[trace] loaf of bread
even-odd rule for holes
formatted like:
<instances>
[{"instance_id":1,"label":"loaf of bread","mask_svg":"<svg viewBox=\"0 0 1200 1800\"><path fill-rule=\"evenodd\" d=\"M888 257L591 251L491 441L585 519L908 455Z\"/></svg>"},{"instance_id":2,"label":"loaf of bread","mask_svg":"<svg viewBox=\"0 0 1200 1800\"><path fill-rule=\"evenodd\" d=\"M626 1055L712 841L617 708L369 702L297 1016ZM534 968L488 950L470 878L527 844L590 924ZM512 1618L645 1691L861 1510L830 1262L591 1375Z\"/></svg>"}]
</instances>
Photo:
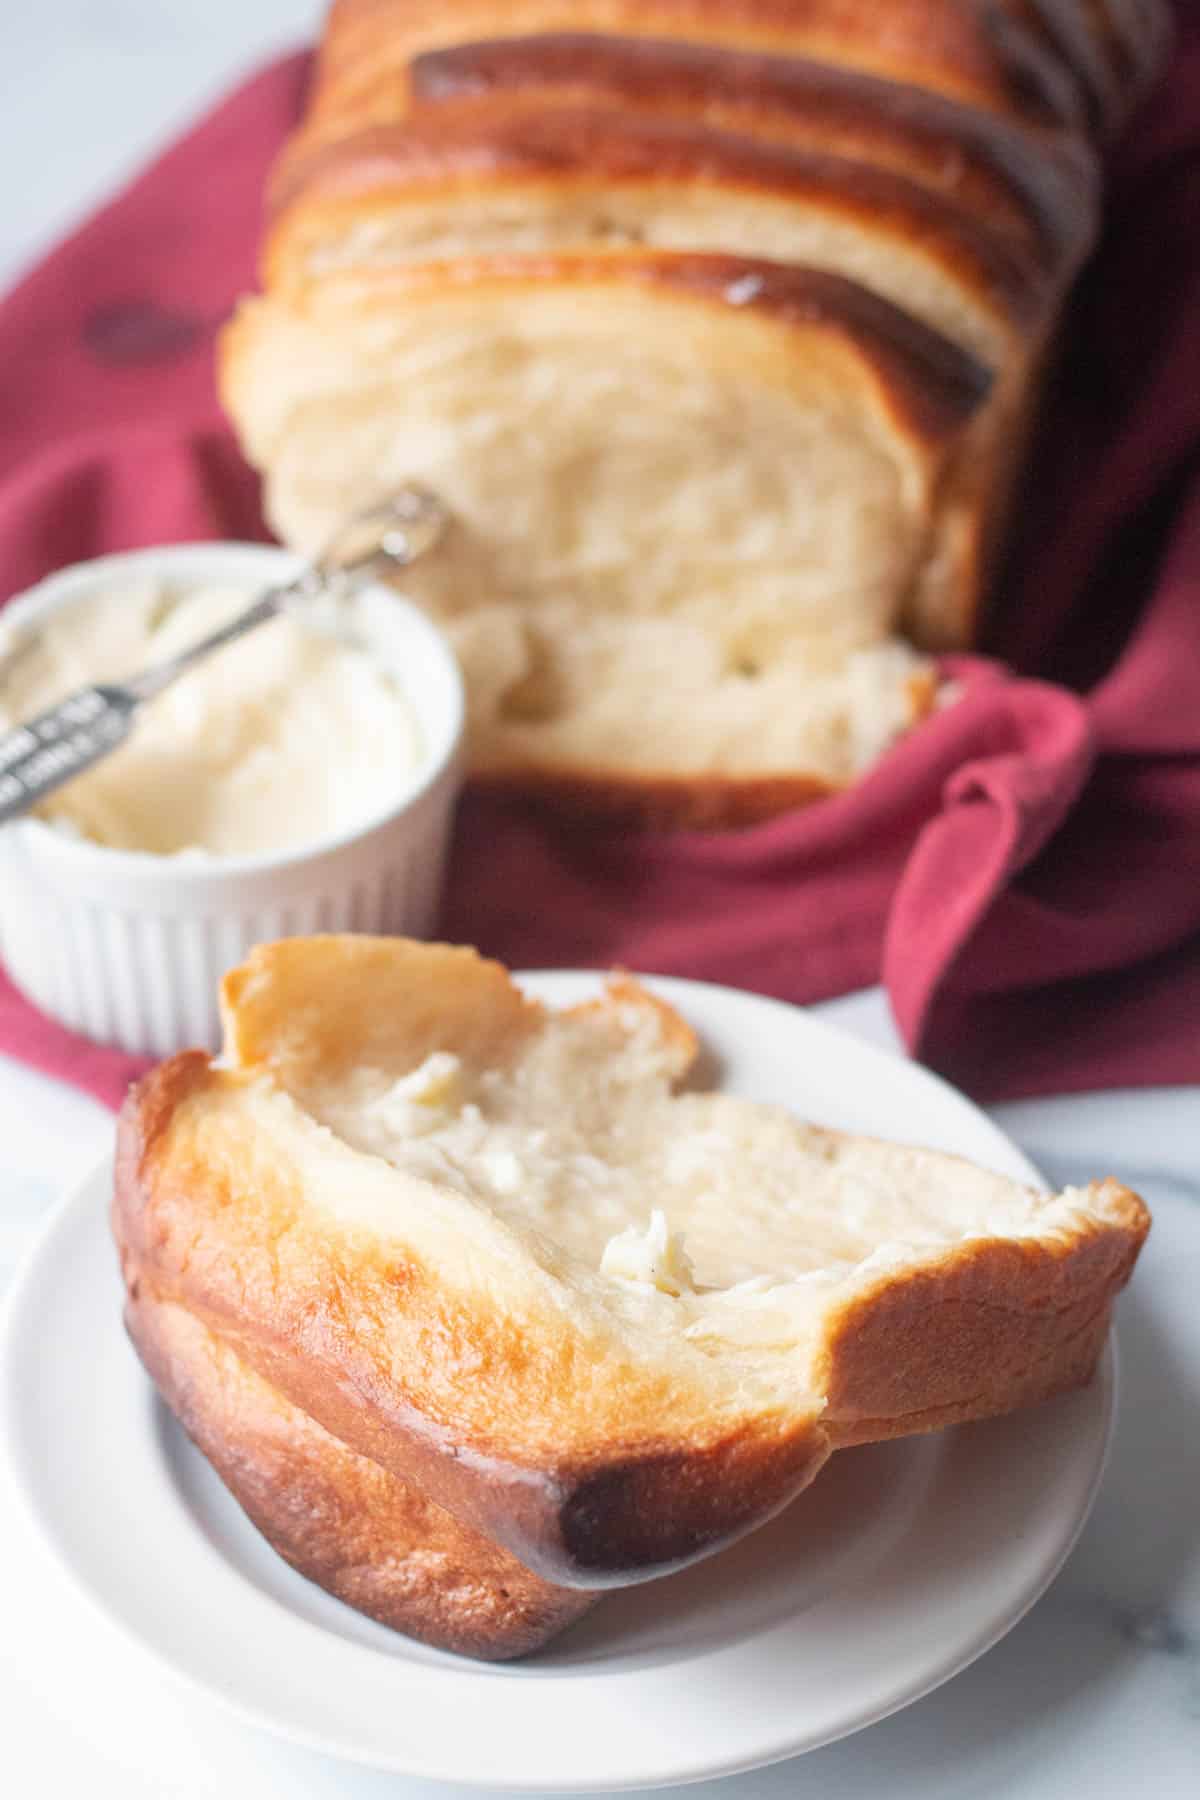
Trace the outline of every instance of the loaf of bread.
<instances>
[{"instance_id":1,"label":"loaf of bread","mask_svg":"<svg viewBox=\"0 0 1200 1800\"><path fill-rule=\"evenodd\" d=\"M739 824L850 783L934 703L932 651L972 641L1062 302L1097 228L1101 153L1160 62L1168 30L1162 0L714 0L336 0L308 113L274 172L261 297L244 303L222 341L222 389L282 537L309 550L365 495L414 477L442 494L455 520L440 550L405 583L449 631L467 670L474 774L609 813L695 824Z\"/></svg>"},{"instance_id":2,"label":"loaf of bread","mask_svg":"<svg viewBox=\"0 0 1200 1800\"><path fill-rule=\"evenodd\" d=\"M121 1118L114 1212L132 1338L164 1396L255 1523L293 1565L358 1608L426 1641L484 1657L522 1654L571 1622L603 1588L659 1575L718 1549L785 1506L838 1448L1004 1413L1087 1380L1149 1223L1142 1201L1112 1180L1048 1196L936 1153L850 1138L724 1094L681 1088L698 1048L685 1021L626 977L595 1002L557 1014L524 996L499 966L450 947L348 936L289 941L261 948L225 981L223 1058L189 1052L162 1065L134 1090Z\"/></svg>"}]
</instances>

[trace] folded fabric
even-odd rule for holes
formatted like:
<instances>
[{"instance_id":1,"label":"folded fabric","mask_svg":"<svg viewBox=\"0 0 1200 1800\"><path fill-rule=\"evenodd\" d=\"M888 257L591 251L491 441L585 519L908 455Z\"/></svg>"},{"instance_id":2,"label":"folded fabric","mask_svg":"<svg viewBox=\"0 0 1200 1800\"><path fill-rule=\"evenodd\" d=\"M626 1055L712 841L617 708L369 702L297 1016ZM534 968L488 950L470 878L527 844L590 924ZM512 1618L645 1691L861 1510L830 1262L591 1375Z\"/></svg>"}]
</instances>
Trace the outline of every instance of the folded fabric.
<instances>
[{"instance_id":1,"label":"folded fabric","mask_svg":"<svg viewBox=\"0 0 1200 1800\"><path fill-rule=\"evenodd\" d=\"M1175 61L1115 167L1106 235L1063 332L1062 351L984 658L955 659L962 697L906 739L854 790L762 826L726 835L598 830L526 805L471 792L464 801L441 930L516 965L613 964L724 981L802 1003L884 979L904 1037L915 1053L984 1097L1200 1079L1200 22L1182 11ZM309 59L293 55L246 84L55 252L0 307L0 594L9 595L61 564L107 551L168 540L263 536L255 485L219 412L212 380L212 341L236 294L251 284L265 171L299 110ZM137 1062L61 1032L0 981L0 1048L116 1103Z\"/></svg>"}]
</instances>

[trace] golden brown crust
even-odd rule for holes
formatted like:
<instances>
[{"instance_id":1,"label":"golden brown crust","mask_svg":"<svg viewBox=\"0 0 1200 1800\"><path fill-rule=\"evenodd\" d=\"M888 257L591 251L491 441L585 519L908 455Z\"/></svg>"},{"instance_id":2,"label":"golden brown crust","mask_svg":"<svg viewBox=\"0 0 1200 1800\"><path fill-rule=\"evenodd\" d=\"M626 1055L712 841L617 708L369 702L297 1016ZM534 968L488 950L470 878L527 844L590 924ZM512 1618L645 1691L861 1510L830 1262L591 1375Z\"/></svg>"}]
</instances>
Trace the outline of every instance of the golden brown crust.
<instances>
[{"instance_id":1,"label":"golden brown crust","mask_svg":"<svg viewBox=\"0 0 1200 1800\"><path fill-rule=\"evenodd\" d=\"M269 1385L182 1306L154 1298L149 1285L131 1271L125 1318L130 1337L163 1398L258 1530L294 1569L353 1607L389 1627L441 1649L492 1661L522 1656L538 1649L594 1604L594 1595L543 1582L490 1539L464 1525L376 1463L357 1455Z\"/></svg>"},{"instance_id":2,"label":"golden brown crust","mask_svg":"<svg viewBox=\"0 0 1200 1800\"><path fill-rule=\"evenodd\" d=\"M943 1404L896 1415L856 1416L831 1432L836 1450L941 1430L1025 1409L1089 1384L1093 1378L1111 1328L1111 1309L1106 1309L1085 1320L1074 1339L1059 1339L1044 1364L1030 1364L1013 1371L1012 1385L1003 1392L997 1383L987 1391L953 1399Z\"/></svg>"},{"instance_id":3,"label":"golden brown crust","mask_svg":"<svg viewBox=\"0 0 1200 1800\"><path fill-rule=\"evenodd\" d=\"M399 1043L415 1065L435 1050L450 1048L480 1066L494 1066L515 1052L545 1016L543 1007L517 990L503 969L470 949L441 945L404 946L395 939L333 936L286 939L261 952L253 951L222 980L221 1004L226 1050L241 1069L270 1066L286 1086L303 1089L314 1076L333 1081L354 1068L393 1066Z\"/></svg>"},{"instance_id":4,"label":"golden brown crust","mask_svg":"<svg viewBox=\"0 0 1200 1800\"><path fill-rule=\"evenodd\" d=\"M468 947L371 936L329 934L280 940L256 948L223 978L220 997L226 1057L242 1071L267 1070L288 1089L303 1091L315 1080L336 1080L356 1069L419 1063L435 1051L450 1049L473 1066L502 1067L546 1021L546 1008L515 985L505 968ZM696 1034L676 1010L620 969L611 975L600 995L572 1009L572 1014L621 1016L634 1009L652 1018L664 1067L674 1082L684 1078L700 1051Z\"/></svg>"},{"instance_id":5,"label":"golden brown crust","mask_svg":"<svg viewBox=\"0 0 1200 1800\"><path fill-rule=\"evenodd\" d=\"M1109 1182L1107 1189L1111 1218L1055 1240L970 1241L902 1283L881 1280L875 1289L855 1296L828 1326L824 1383L828 1403L823 1420L837 1448L1004 1413L1074 1387L1089 1378L1106 1339L1113 1301L1127 1282L1150 1226L1149 1212L1138 1196Z\"/></svg>"},{"instance_id":6,"label":"golden brown crust","mask_svg":"<svg viewBox=\"0 0 1200 1800\"><path fill-rule=\"evenodd\" d=\"M140 1357L167 1404L259 1531L296 1571L378 1622L439 1648L478 1658L505 1659L536 1651L594 1605L595 1593L545 1583L489 1538L466 1526L375 1462L357 1455L274 1389L182 1306L160 1300L129 1265L125 1322ZM995 1295L1013 1284L974 1256L926 1277L901 1304L888 1292L847 1309L831 1349L845 1419L828 1421L835 1448L937 1429L1043 1400L1088 1381L1106 1341L1112 1295L1127 1276L1145 1233L1145 1218L1132 1203L1124 1252L1118 1237L1100 1244L1087 1275L1095 1289L1085 1292L1078 1261L1064 1275L1067 1253L1040 1283L1048 1313L1036 1321L1041 1355L1011 1354L1026 1333L1031 1292L1024 1269L1018 1272L1022 1305L1014 1306L1007 1340L995 1331ZM896 1371L896 1348L913 1344L928 1358L934 1342L923 1309L933 1308L947 1367L929 1371L934 1386L922 1389L914 1370ZM644 1480L643 1511L653 1518L680 1472L667 1463L660 1471L658 1492ZM580 1503L599 1515L605 1513L605 1485L597 1480ZM989 1389L964 1400L960 1390L983 1370ZM863 1415L864 1402L888 1409ZM920 1404L940 1392L940 1404Z\"/></svg>"},{"instance_id":7,"label":"golden brown crust","mask_svg":"<svg viewBox=\"0 0 1200 1800\"><path fill-rule=\"evenodd\" d=\"M409 74L412 112L506 103L514 106L599 104L693 119L718 128L799 144L895 169L959 201L989 225L1045 249L1056 261L1073 254L1092 226L1096 197L1097 161L1075 133L1036 136L1002 118L931 92L829 64L688 42L603 37L566 33L463 44L426 53L414 61ZM279 171L287 187L280 203L297 190L304 177L285 155ZM394 113L374 117L364 107L358 126L399 122Z\"/></svg>"},{"instance_id":8,"label":"golden brown crust","mask_svg":"<svg viewBox=\"0 0 1200 1800\"><path fill-rule=\"evenodd\" d=\"M403 221L404 208L440 202L452 222L456 204L480 194L551 196L556 205L569 195L596 196L598 206L624 187L643 190L667 205L688 192L720 191L791 208L804 207L865 226L883 242L892 237L935 261L1003 331L1029 326L1038 318L1064 274L1061 258L1054 264L998 237L958 203L891 170L787 144L714 129L688 120L597 108L513 109L499 105L477 112L423 115L407 125L379 128L342 141L311 163L297 199L273 226L267 262L268 285L283 284L314 248L336 239L340 222L359 225L376 213Z\"/></svg>"},{"instance_id":9,"label":"golden brown crust","mask_svg":"<svg viewBox=\"0 0 1200 1800\"><path fill-rule=\"evenodd\" d=\"M420 52L457 43L566 30L725 44L840 64L953 96L1013 117L1040 124L1078 123L1084 110L1076 73L1063 62L1048 34L1003 8L970 0L888 0L886 29L881 29L877 0L455 0L434 10L419 0L337 0L327 26L313 116L319 121L354 107L365 83L395 73Z\"/></svg>"}]
</instances>

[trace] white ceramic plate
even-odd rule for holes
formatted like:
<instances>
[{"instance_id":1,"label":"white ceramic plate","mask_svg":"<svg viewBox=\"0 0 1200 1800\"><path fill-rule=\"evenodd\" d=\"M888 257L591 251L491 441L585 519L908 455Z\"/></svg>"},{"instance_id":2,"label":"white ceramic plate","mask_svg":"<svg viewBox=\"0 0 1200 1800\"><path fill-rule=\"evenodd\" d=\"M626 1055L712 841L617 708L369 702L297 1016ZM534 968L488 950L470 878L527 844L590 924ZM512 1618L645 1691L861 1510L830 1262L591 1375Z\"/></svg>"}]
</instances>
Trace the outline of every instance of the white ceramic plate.
<instances>
[{"instance_id":1,"label":"white ceramic plate","mask_svg":"<svg viewBox=\"0 0 1200 1800\"><path fill-rule=\"evenodd\" d=\"M1102 1471L1113 1404L1112 1355L1092 1387L1016 1417L841 1455L782 1517L722 1555L670 1579L613 1595L547 1651L521 1665L480 1666L423 1648L359 1616L295 1574L267 1548L156 1398L121 1330L119 1285L106 1220L110 1170L104 1166L56 1214L14 1288L0 1342L0 1414L19 1487L61 1561L112 1620L166 1666L259 1725L324 1751L424 1777L535 1790L591 1790L678 1782L730 1773L811 1749L876 1721L954 1675L1014 1625L1058 1571L1087 1515ZM722 1085L835 1125L954 1150L1021 1179L1037 1179L1026 1160L979 1111L937 1079L795 1009L745 994L686 982L654 982L701 1029ZM552 1003L568 1003L596 989L591 975L556 973L527 977L527 985Z\"/></svg>"}]
</instances>

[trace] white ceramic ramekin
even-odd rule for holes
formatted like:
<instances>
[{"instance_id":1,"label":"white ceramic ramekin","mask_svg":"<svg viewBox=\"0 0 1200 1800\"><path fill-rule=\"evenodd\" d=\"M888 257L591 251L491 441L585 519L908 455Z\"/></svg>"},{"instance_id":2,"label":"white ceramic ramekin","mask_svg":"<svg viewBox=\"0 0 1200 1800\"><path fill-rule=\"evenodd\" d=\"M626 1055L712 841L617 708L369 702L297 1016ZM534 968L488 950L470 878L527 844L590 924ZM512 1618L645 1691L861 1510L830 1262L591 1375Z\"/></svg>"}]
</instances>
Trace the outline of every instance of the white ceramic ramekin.
<instances>
[{"instance_id":1,"label":"white ceramic ramekin","mask_svg":"<svg viewBox=\"0 0 1200 1800\"><path fill-rule=\"evenodd\" d=\"M395 795L387 807L351 830L298 849L236 858L169 858L111 849L70 838L37 818L0 828L0 952L12 981L44 1012L86 1036L136 1052L163 1055L186 1046L217 1047L217 990L221 976L257 942L326 930L427 935L435 922L459 778L465 702L458 664L442 636L419 610L385 590L375 615L384 618L385 652L419 721L425 755L416 772L398 775ZM106 557L55 574L4 608L4 632L34 629L45 616L124 580L262 586L285 578L298 566L294 555L271 547L219 543L175 546Z\"/></svg>"}]
</instances>

